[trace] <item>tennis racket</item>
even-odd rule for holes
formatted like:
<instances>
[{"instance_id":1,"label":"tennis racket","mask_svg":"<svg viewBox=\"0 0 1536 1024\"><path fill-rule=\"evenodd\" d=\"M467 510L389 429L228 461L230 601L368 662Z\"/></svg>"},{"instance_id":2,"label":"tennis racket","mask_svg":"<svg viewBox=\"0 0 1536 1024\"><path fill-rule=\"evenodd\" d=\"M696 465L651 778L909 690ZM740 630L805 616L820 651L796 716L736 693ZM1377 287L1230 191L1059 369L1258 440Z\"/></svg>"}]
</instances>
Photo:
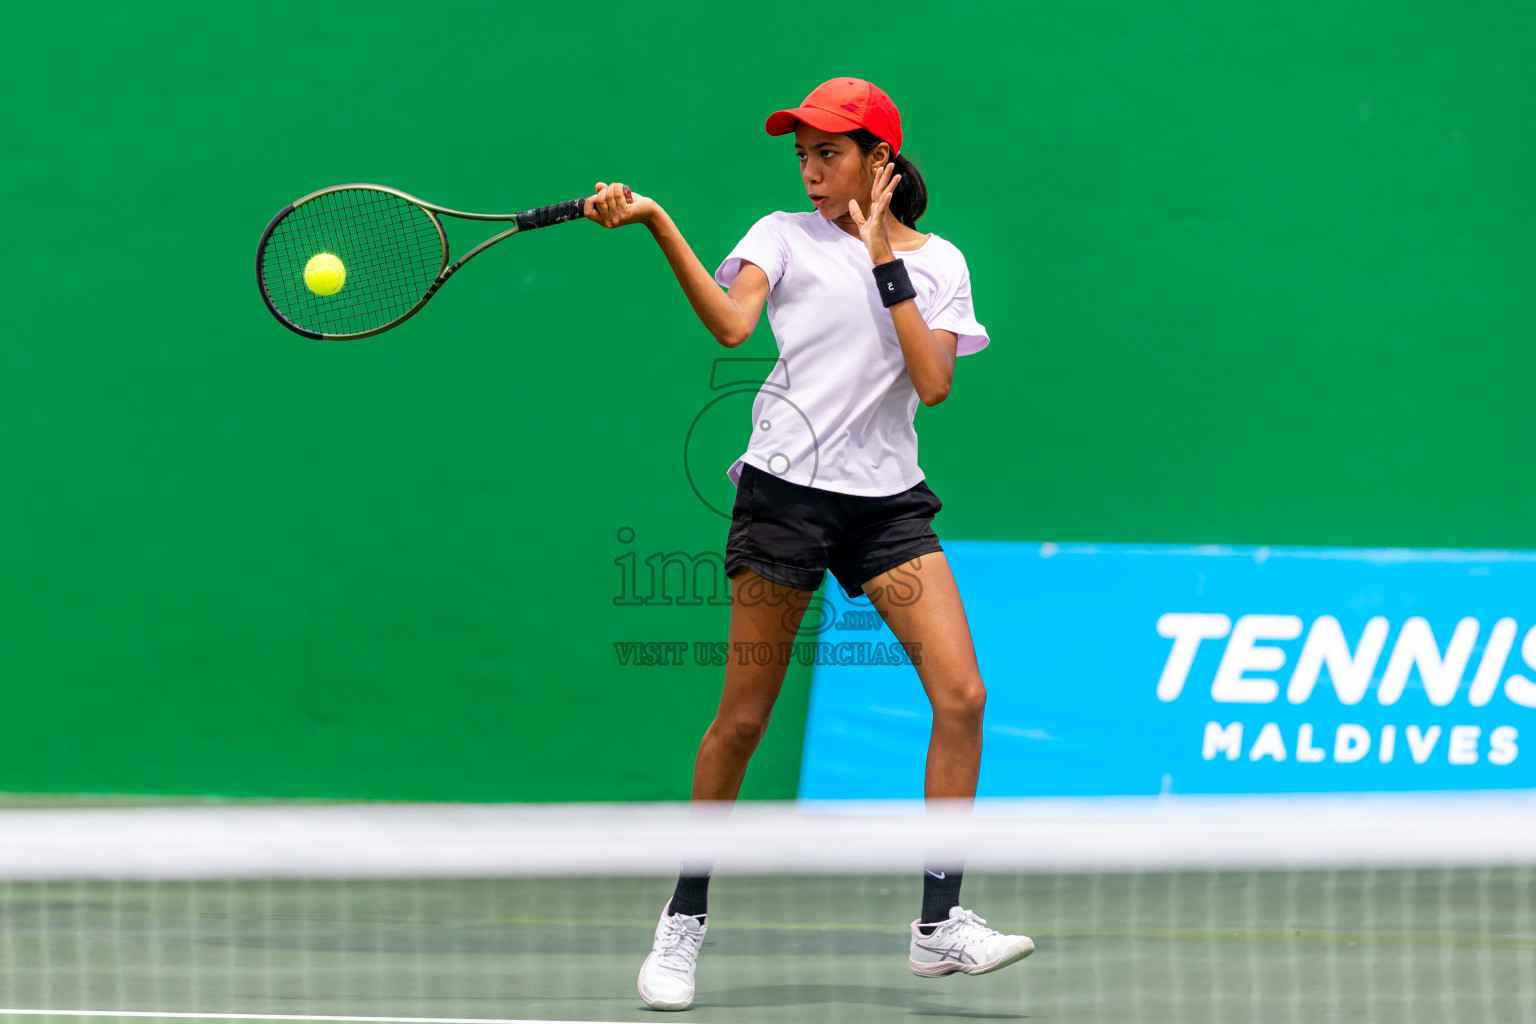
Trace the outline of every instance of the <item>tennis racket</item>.
<instances>
[{"instance_id":1,"label":"tennis racket","mask_svg":"<svg viewBox=\"0 0 1536 1024\"><path fill-rule=\"evenodd\" d=\"M256 276L266 306L285 327L313 339L350 339L371 336L401 324L415 314L459 268L488 247L517 233L582 218L587 197L513 214L477 214L447 209L383 185L347 184L315 191L279 211L262 233L256 256ZM441 215L475 221L512 222L512 227L488 239L452 263Z\"/></svg>"}]
</instances>

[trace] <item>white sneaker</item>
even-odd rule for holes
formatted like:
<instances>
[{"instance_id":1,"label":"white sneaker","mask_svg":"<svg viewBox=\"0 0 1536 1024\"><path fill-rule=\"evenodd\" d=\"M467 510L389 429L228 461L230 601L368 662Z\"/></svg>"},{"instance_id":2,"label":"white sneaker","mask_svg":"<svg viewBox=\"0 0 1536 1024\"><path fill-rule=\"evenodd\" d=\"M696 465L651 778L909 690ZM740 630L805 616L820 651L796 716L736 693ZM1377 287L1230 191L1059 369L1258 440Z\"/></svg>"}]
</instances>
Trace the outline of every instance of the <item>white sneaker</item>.
<instances>
[{"instance_id":1,"label":"white sneaker","mask_svg":"<svg viewBox=\"0 0 1536 1024\"><path fill-rule=\"evenodd\" d=\"M985 921L966 909L957 906L952 908L948 919L926 936L918 931L919 921L912 922L909 966L914 974L926 977L938 977L958 972L974 975L992 972L1029 956L1034 950L1034 942L1028 936L1003 934L985 926Z\"/></svg>"},{"instance_id":2,"label":"white sneaker","mask_svg":"<svg viewBox=\"0 0 1536 1024\"><path fill-rule=\"evenodd\" d=\"M642 965L637 982L640 996L651 1008L659 1010L685 1010L693 1002L695 966L707 925L697 917L686 915L670 915L670 899L656 928L652 950Z\"/></svg>"}]
</instances>

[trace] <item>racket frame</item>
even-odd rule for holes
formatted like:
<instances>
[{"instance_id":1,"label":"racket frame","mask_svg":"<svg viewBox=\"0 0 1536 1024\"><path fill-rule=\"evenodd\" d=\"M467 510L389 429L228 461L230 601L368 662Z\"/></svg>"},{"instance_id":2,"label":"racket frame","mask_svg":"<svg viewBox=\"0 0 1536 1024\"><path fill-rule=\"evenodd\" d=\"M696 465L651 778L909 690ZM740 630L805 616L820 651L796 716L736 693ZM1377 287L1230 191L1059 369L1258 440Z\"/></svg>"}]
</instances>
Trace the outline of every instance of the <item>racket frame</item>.
<instances>
[{"instance_id":1,"label":"racket frame","mask_svg":"<svg viewBox=\"0 0 1536 1024\"><path fill-rule=\"evenodd\" d=\"M256 252L255 268L259 289L269 310L284 326L305 337L318 340L352 340L376 335L407 321L426 304L448 278L472 258L489 247L524 230L519 220L532 211L508 214L482 214L455 210L423 200L395 188L369 183L349 183L321 189L295 200L273 217L262 234ZM263 271L263 258L269 238L279 223L297 208L322 196L346 190L371 190L389 194L411 203L425 212L438 232L442 254L438 275L417 302L401 315L385 324L365 331L339 334L326 334L302 327L289 319L277 308L267 288ZM487 239L450 264L449 244L439 216L449 216L465 220L487 222L513 222L511 227Z\"/></svg>"}]
</instances>

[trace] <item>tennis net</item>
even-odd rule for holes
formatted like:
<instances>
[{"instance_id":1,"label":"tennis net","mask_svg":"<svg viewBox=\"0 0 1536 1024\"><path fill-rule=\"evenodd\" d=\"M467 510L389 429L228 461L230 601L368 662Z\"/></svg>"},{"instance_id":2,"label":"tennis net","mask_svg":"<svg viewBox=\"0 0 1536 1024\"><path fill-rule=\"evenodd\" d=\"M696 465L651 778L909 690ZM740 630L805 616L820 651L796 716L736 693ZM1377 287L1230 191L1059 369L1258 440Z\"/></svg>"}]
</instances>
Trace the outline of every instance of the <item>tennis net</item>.
<instances>
[{"instance_id":1,"label":"tennis net","mask_svg":"<svg viewBox=\"0 0 1536 1024\"><path fill-rule=\"evenodd\" d=\"M692 1021L721 1022L942 1020L1504 1022L1536 1022L1536 814L1529 794L1452 796L983 802L972 817L924 814L921 805L740 805L723 823L675 806L377 806L33 808L0 812L0 1011L16 1020L41 1017L535 1021L656 1019L636 995L635 977L681 858L707 857L716 865ZM985 977L915 978L907 968L908 923L918 915L923 857L939 845L966 858L962 903L1003 931L1031 934L1038 950L1025 961Z\"/></svg>"}]
</instances>

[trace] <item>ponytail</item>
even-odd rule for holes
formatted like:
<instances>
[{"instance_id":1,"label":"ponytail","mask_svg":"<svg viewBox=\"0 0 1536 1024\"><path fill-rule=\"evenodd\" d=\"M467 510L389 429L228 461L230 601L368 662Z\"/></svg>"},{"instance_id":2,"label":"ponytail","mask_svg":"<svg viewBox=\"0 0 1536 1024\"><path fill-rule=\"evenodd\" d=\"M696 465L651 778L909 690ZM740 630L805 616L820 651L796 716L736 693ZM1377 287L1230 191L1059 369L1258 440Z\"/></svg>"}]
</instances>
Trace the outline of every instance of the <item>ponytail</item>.
<instances>
[{"instance_id":1,"label":"ponytail","mask_svg":"<svg viewBox=\"0 0 1536 1024\"><path fill-rule=\"evenodd\" d=\"M901 177L890 204L890 212L903 224L912 228L925 211L928 203L928 192L921 174L908 158L897 153L893 159L895 170ZM865 128L856 128L844 133L857 144L863 154L868 155L883 141Z\"/></svg>"}]
</instances>

